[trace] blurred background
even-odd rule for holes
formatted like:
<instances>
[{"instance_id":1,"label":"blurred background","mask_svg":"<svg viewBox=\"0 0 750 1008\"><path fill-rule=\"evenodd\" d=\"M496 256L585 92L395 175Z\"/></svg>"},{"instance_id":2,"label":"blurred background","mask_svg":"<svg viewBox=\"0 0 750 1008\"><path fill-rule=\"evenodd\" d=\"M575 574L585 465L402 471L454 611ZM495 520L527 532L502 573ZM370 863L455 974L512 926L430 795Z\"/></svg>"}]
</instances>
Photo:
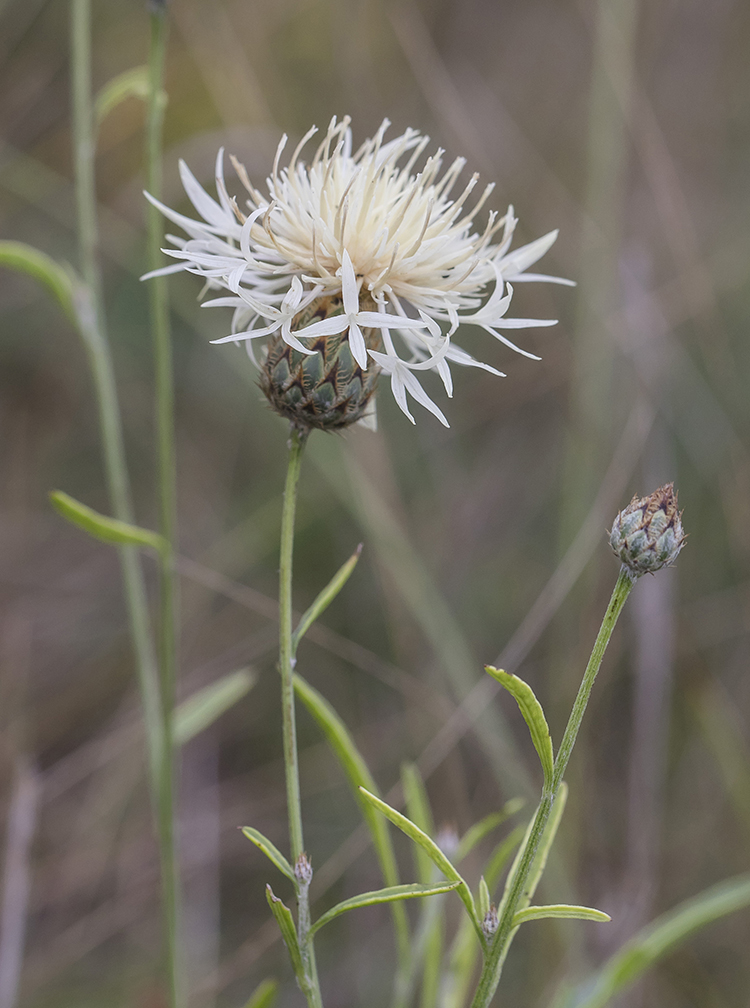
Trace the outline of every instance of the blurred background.
<instances>
[{"instance_id":1,"label":"blurred background","mask_svg":"<svg viewBox=\"0 0 750 1008\"><path fill-rule=\"evenodd\" d=\"M178 156L210 187L216 150L223 144L262 183L282 131L295 142L311 126L350 113L357 144L389 117L395 134L413 125L496 185L491 207L516 206L519 244L559 226L560 237L540 268L578 281L578 288L519 284L512 315L559 318L556 328L524 331L521 345L543 357L530 362L473 330L461 344L509 376L457 369L448 431L421 409L413 428L381 389L378 433L313 434L301 479L295 593L301 610L361 541L365 548L355 575L300 651L300 670L341 712L385 793L397 782L401 760L421 758L437 823L462 831L515 794L533 796L539 777L523 723L508 696L454 713L493 660L532 683L558 741L617 570L603 531L632 495L675 480L690 539L675 568L639 581L607 657L568 776L571 797L543 900L584 902L610 912L612 924L538 922L519 933L503 979L506 1004L547 1006L564 974L582 978L648 920L718 880L747 870L750 845L750 340L750 200L750 6L739 0L172 0L168 66L164 200L189 213L177 174ZM116 553L65 524L47 504L52 487L108 511L92 387L78 336L35 284L4 270L0 290L0 591L0 761L6 885L0 959L8 965L26 942L18 998L5 987L2 1008L163 1008L158 982L158 868L150 821L136 691ZM196 277L170 278L176 362L182 592L181 696L248 665L258 680L245 699L184 748L181 787L182 847L191 1008L239 1008L267 975L281 980L280 1006L301 1004L262 892L267 880L286 898L283 880L236 828L252 824L285 849L286 831L275 657L278 528L287 428L265 405L244 351L207 342L228 332L229 311L200 311ZM66 261L77 259L69 103L68 5L60 0L4 0L0 5L0 232ZM155 526L151 348L144 285L143 104L132 98L112 112L99 133L97 171L108 316L140 523ZM306 835L318 909L379 883L375 859L358 831L359 810L314 723L299 714ZM750 912L731 916L682 946L618 1003L631 1008L735 1008L749 1004ZM350 914L321 933L320 965L328 1008L386 1004L394 957L389 916L377 908ZM146 60L149 16L142 1L95 0L95 85ZM410 848L398 838L403 878L415 878ZM467 870L476 885L486 844Z\"/></svg>"}]
</instances>

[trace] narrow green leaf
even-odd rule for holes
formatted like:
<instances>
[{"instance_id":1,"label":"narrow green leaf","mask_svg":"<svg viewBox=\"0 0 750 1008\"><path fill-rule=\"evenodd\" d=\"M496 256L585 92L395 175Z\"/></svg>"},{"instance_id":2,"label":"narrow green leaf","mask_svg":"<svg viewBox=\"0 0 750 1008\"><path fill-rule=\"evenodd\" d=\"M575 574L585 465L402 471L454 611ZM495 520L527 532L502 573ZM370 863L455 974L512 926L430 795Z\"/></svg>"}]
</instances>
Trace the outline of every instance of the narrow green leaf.
<instances>
[{"instance_id":1,"label":"narrow green leaf","mask_svg":"<svg viewBox=\"0 0 750 1008\"><path fill-rule=\"evenodd\" d=\"M492 831L508 818L513 815L524 806L525 800L521 798L509 799L500 811L490 814L471 827L461 839L455 859L458 863L469 854L472 849Z\"/></svg>"},{"instance_id":2,"label":"narrow green leaf","mask_svg":"<svg viewBox=\"0 0 750 1008\"><path fill-rule=\"evenodd\" d=\"M277 980L272 979L264 979L256 989L244 1008L270 1008L276 1000L279 985Z\"/></svg>"},{"instance_id":3,"label":"narrow green leaf","mask_svg":"<svg viewBox=\"0 0 750 1008\"><path fill-rule=\"evenodd\" d=\"M467 910L482 944L486 943L477 915L473 897L467 884L457 870L433 840L410 820L361 786L360 790L364 797L369 802L424 850L433 862L448 879L460 883L456 890Z\"/></svg>"},{"instance_id":4,"label":"narrow green leaf","mask_svg":"<svg viewBox=\"0 0 750 1008\"><path fill-rule=\"evenodd\" d=\"M295 925L291 912L273 892L270 885L266 885L266 892L267 901L278 924L284 941L289 952L294 972L299 982L304 984L304 968Z\"/></svg>"},{"instance_id":5,"label":"narrow green leaf","mask_svg":"<svg viewBox=\"0 0 750 1008\"><path fill-rule=\"evenodd\" d=\"M514 927L529 921L549 918L563 918L580 919L601 922L611 921L611 917L607 914L594 908L573 905L557 904L558 905L530 906L517 912L514 916L513 921Z\"/></svg>"},{"instance_id":6,"label":"narrow green leaf","mask_svg":"<svg viewBox=\"0 0 750 1008\"><path fill-rule=\"evenodd\" d=\"M435 830L434 823L424 783L418 768L412 763L403 763L401 773L401 778L407 813L410 819L424 832L430 836L434 835ZM428 884L432 879L433 868L431 859L421 847L417 845L414 849L418 876L423 883Z\"/></svg>"},{"instance_id":7,"label":"narrow green leaf","mask_svg":"<svg viewBox=\"0 0 750 1008\"><path fill-rule=\"evenodd\" d=\"M513 674L487 665L484 670L512 694L530 731L533 743L538 753L544 774L545 783L549 785L552 780L554 759L553 748L549 730L543 710L529 685Z\"/></svg>"},{"instance_id":8,"label":"narrow green leaf","mask_svg":"<svg viewBox=\"0 0 750 1008\"><path fill-rule=\"evenodd\" d=\"M145 547L161 552L167 548L165 540L157 533L101 514L61 491L54 491L49 494L52 505L63 517L93 537L109 544Z\"/></svg>"},{"instance_id":9,"label":"narrow green leaf","mask_svg":"<svg viewBox=\"0 0 750 1008\"><path fill-rule=\"evenodd\" d=\"M582 985L580 994L567 1003L576 1008L602 1008L666 954L694 933L716 920L750 905L750 874L745 874L727 880L709 888L659 917L639 932L608 960L591 981Z\"/></svg>"},{"instance_id":10,"label":"narrow green leaf","mask_svg":"<svg viewBox=\"0 0 750 1008\"><path fill-rule=\"evenodd\" d=\"M356 908L417 897L422 897L442 894L457 888L460 883L455 881L444 883L437 883L430 885L411 884L395 886L361 894L341 902L322 915L312 926L310 930L311 935L315 933L326 924L343 913Z\"/></svg>"},{"instance_id":11,"label":"narrow green leaf","mask_svg":"<svg viewBox=\"0 0 750 1008\"><path fill-rule=\"evenodd\" d=\"M123 101L132 96L143 100L147 99L149 90L148 71L148 66L139 66L122 72L105 84L96 96L94 111L97 126Z\"/></svg>"},{"instance_id":12,"label":"narrow green leaf","mask_svg":"<svg viewBox=\"0 0 750 1008\"><path fill-rule=\"evenodd\" d=\"M296 884L295 878L292 867L282 853L262 834L257 830L251 827L242 827L243 834L255 844L269 859L280 871Z\"/></svg>"},{"instance_id":13,"label":"narrow green leaf","mask_svg":"<svg viewBox=\"0 0 750 1008\"><path fill-rule=\"evenodd\" d=\"M0 241L0 265L16 271L24 273L41 283L51 292L72 322L77 324L77 319L74 301L74 283L72 275L51 257L27 244L13 241Z\"/></svg>"},{"instance_id":14,"label":"narrow green leaf","mask_svg":"<svg viewBox=\"0 0 750 1008\"><path fill-rule=\"evenodd\" d=\"M363 797L359 790L361 786L371 793L377 794L377 786L343 721L324 697L296 673L293 678L295 692L319 725L347 777L371 836L386 886L397 886L400 880L395 854L387 825L382 818ZM400 957L405 961L409 950L409 931L408 920L404 909L399 903L392 907Z\"/></svg>"},{"instance_id":15,"label":"narrow green leaf","mask_svg":"<svg viewBox=\"0 0 750 1008\"><path fill-rule=\"evenodd\" d=\"M482 920L489 910L491 903L491 896L486 882L484 876L481 876L480 879L478 897L478 912Z\"/></svg>"},{"instance_id":16,"label":"narrow green leaf","mask_svg":"<svg viewBox=\"0 0 750 1008\"><path fill-rule=\"evenodd\" d=\"M229 674L200 690L181 703L174 712L174 741L176 745L183 745L211 725L245 695L253 686L257 677L248 667Z\"/></svg>"},{"instance_id":17,"label":"narrow green leaf","mask_svg":"<svg viewBox=\"0 0 750 1008\"><path fill-rule=\"evenodd\" d=\"M361 542L354 553L342 566L327 585L318 595L311 605L302 616L299 623L292 636L292 649L295 653L299 642L310 627L332 602L341 590L352 573L359 559L363 547Z\"/></svg>"}]
</instances>

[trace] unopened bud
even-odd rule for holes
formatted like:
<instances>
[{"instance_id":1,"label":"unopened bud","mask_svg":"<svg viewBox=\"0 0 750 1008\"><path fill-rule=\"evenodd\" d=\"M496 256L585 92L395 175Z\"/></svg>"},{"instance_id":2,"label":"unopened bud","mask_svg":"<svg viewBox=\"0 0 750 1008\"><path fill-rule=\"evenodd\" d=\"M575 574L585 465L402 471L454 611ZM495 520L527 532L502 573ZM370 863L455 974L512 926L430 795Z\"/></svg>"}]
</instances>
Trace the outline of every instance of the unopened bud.
<instances>
[{"instance_id":1,"label":"unopened bud","mask_svg":"<svg viewBox=\"0 0 750 1008\"><path fill-rule=\"evenodd\" d=\"M292 421L299 430L340 430L367 417L374 407L373 399L380 369L372 359L364 371L354 358L349 343L348 331L307 340L306 345L316 352L308 356L289 346L278 333L271 340L260 372L260 386L274 411ZM341 314L344 310L342 296L332 295L319 298L297 315L292 322L292 328L296 330ZM381 350L380 332L376 329L362 329L367 349ZM378 306L365 300L363 307L374 310Z\"/></svg>"},{"instance_id":2,"label":"unopened bud","mask_svg":"<svg viewBox=\"0 0 750 1008\"><path fill-rule=\"evenodd\" d=\"M313 877L313 869L307 856L304 852L300 854L294 866L294 873L295 877L300 884L308 887Z\"/></svg>"},{"instance_id":3,"label":"unopened bud","mask_svg":"<svg viewBox=\"0 0 750 1008\"><path fill-rule=\"evenodd\" d=\"M636 577L646 573L652 573L673 562L680 551L685 539L673 484L666 484L647 497L641 498L635 496L628 506L617 515L610 534L610 543L615 553Z\"/></svg>"},{"instance_id":4,"label":"unopened bud","mask_svg":"<svg viewBox=\"0 0 750 1008\"><path fill-rule=\"evenodd\" d=\"M499 922L497 910L494 904L492 904L484 916L481 924L482 930L486 938L489 939L495 934L498 928Z\"/></svg>"}]
</instances>

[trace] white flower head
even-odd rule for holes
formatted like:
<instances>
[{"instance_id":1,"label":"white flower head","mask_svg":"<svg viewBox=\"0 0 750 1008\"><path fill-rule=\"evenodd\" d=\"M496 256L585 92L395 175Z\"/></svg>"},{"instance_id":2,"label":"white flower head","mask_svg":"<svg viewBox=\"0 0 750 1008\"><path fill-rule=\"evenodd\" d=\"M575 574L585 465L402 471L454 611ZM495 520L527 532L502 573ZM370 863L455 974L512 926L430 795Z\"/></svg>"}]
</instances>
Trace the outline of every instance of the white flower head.
<instances>
[{"instance_id":1,"label":"white flower head","mask_svg":"<svg viewBox=\"0 0 750 1008\"><path fill-rule=\"evenodd\" d=\"M386 143L387 122L353 154L349 118L333 119L309 163L301 159L302 150L317 130L313 128L302 138L286 167L279 167L287 136L282 138L264 192L252 185L243 166L231 159L246 192L241 204L228 194L223 175L223 150L216 160L217 201L206 193L184 163L179 164L185 191L202 220L187 219L145 194L171 220L186 232L188 239L171 239L176 247L163 250L179 262L146 276L170 273L184 269L202 276L210 289L225 289L229 294L203 303L208 306L233 306L232 334L214 342L245 341L252 358L251 340L269 336L307 357L323 351L321 340L333 337L347 345L361 377L369 368L388 373L396 402L411 421L406 392L448 426L446 419L419 384L416 373L436 370L449 396L453 393L449 363L478 367L499 374L492 366L479 362L453 343L453 335L461 323L480 327L517 352L533 357L503 334L506 330L554 324L554 320L506 318L515 283L534 280L570 284L565 279L526 272L554 243L556 231L510 252L516 221L511 206L502 218L492 210L483 228L475 230L475 220L494 187L489 184L470 210L466 205L479 177L474 174L457 198L450 198L466 161L459 157L443 171L443 150L421 159L429 140L411 128ZM323 301L329 306L325 313L311 311Z\"/></svg>"}]
</instances>

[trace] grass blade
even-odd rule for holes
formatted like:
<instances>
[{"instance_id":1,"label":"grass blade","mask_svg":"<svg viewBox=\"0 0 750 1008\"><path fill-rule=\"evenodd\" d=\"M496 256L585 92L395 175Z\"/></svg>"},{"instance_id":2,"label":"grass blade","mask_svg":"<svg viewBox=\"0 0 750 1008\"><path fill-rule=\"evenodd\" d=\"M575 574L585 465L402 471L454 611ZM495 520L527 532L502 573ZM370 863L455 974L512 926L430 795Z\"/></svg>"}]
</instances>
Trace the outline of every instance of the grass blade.
<instances>
[{"instance_id":1,"label":"grass blade","mask_svg":"<svg viewBox=\"0 0 750 1008\"><path fill-rule=\"evenodd\" d=\"M712 922L731 913L750 906L750 874L745 874L722 882L685 901L653 921L620 949L585 986L585 993L571 998L566 1004L571 1008L602 1008L666 954L691 935Z\"/></svg>"},{"instance_id":2,"label":"grass blade","mask_svg":"<svg viewBox=\"0 0 750 1008\"><path fill-rule=\"evenodd\" d=\"M414 763L404 763L402 767L401 778L407 812L410 819L426 834L432 836L435 831L434 823L422 776ZM420 846L414 847L417 872L420 879L424 884L428 884L432 880L433 868L432 860Z\"/></svg>"},{"instance_id":3,"label":"grass blade","mask_svg":"<svg viewBox=\"0 0 750 1008\"><path fill-rule=\"evenodd\" d=\"M504 869L514 850L520 844L525 832L524 825L518 825L505 839L499 843L488 860L484 873L490 893L494 890Z\"/></svg>"},{"instance_id":4,"label":"grass blade","mask_svg":"<svg viewBox=\"0 0 750 1008\"><path fill-rule=\"evenodd\" d=\"M471 827L461 839L455 859L458 863L469 854L474 847L503 822L522 808L526 801L520 797L508 800L499 812L490 814Z\"/></svg>"},{"instance_id":5,"label":"grass blade","mask_svg":"<svg viewBox=\"0 0 750 1008\"><path fill-rule=\"evenodd\" d=\"M293 678L295 692L319 725L345 773L363 814L365 822L370 832L386 886L396 886L400 882L395 854L387 826L382 818L362 796L360 787L376 795L377 787L363 758L359 752L348 730L328 701L296 673ZM408 921L403 907L398 903L392 906L400 961L403 965L408 961L410 940Z\"/></svg>"},{"instance_id":6,"label":"grass blade","mask_svg":"<svg viewBox=\"0 0 750 1008\"><path fill-rule=\"evenodd\" d=\"M178 706L174 714L173 739L175 745L183 745L211 725L245 695L255 683L257 676L248 667L229 674L193 694Z\"/></svg>"},{"instance_id":7,"label":"grass blade","mask_svg":"<svg viewBox=\"0 0 750 1008\"><path fill-rule=\"evenodd\" d=\"M143 65L123 71L104 85L96 96L94 108L94 115L97 127L101 125L104 119L122 102L128 98L135 97L145 101L148 97L149 91L148 66Z\"/></svg>"},{"instance_id":8,"label":"grass blade","mask_svg":"<svg viewBox=\"0 0 750 1008\"><path fill-rule=\"evenodd\" d=\"M277 980L269 979L265 979L256 989L244 1008L270 1008L276 1000L279 985Z\"/></svg>"},{"instance_id":9,"label":"grass blade","mask_svg":"<svg viewBox=\"0 0 750 1008\"><path fill-rule=\"evenodd\" d=\"M410 898L438 895L455 889L460 883L454 881L444 883L436 883L431 885L411 884L395 886L361 894L341 902L322 915L312 926L310 930L311 935L315 933L326 924L347 911L361 907L402 900Z\"/></svg>"}]
</instances>

